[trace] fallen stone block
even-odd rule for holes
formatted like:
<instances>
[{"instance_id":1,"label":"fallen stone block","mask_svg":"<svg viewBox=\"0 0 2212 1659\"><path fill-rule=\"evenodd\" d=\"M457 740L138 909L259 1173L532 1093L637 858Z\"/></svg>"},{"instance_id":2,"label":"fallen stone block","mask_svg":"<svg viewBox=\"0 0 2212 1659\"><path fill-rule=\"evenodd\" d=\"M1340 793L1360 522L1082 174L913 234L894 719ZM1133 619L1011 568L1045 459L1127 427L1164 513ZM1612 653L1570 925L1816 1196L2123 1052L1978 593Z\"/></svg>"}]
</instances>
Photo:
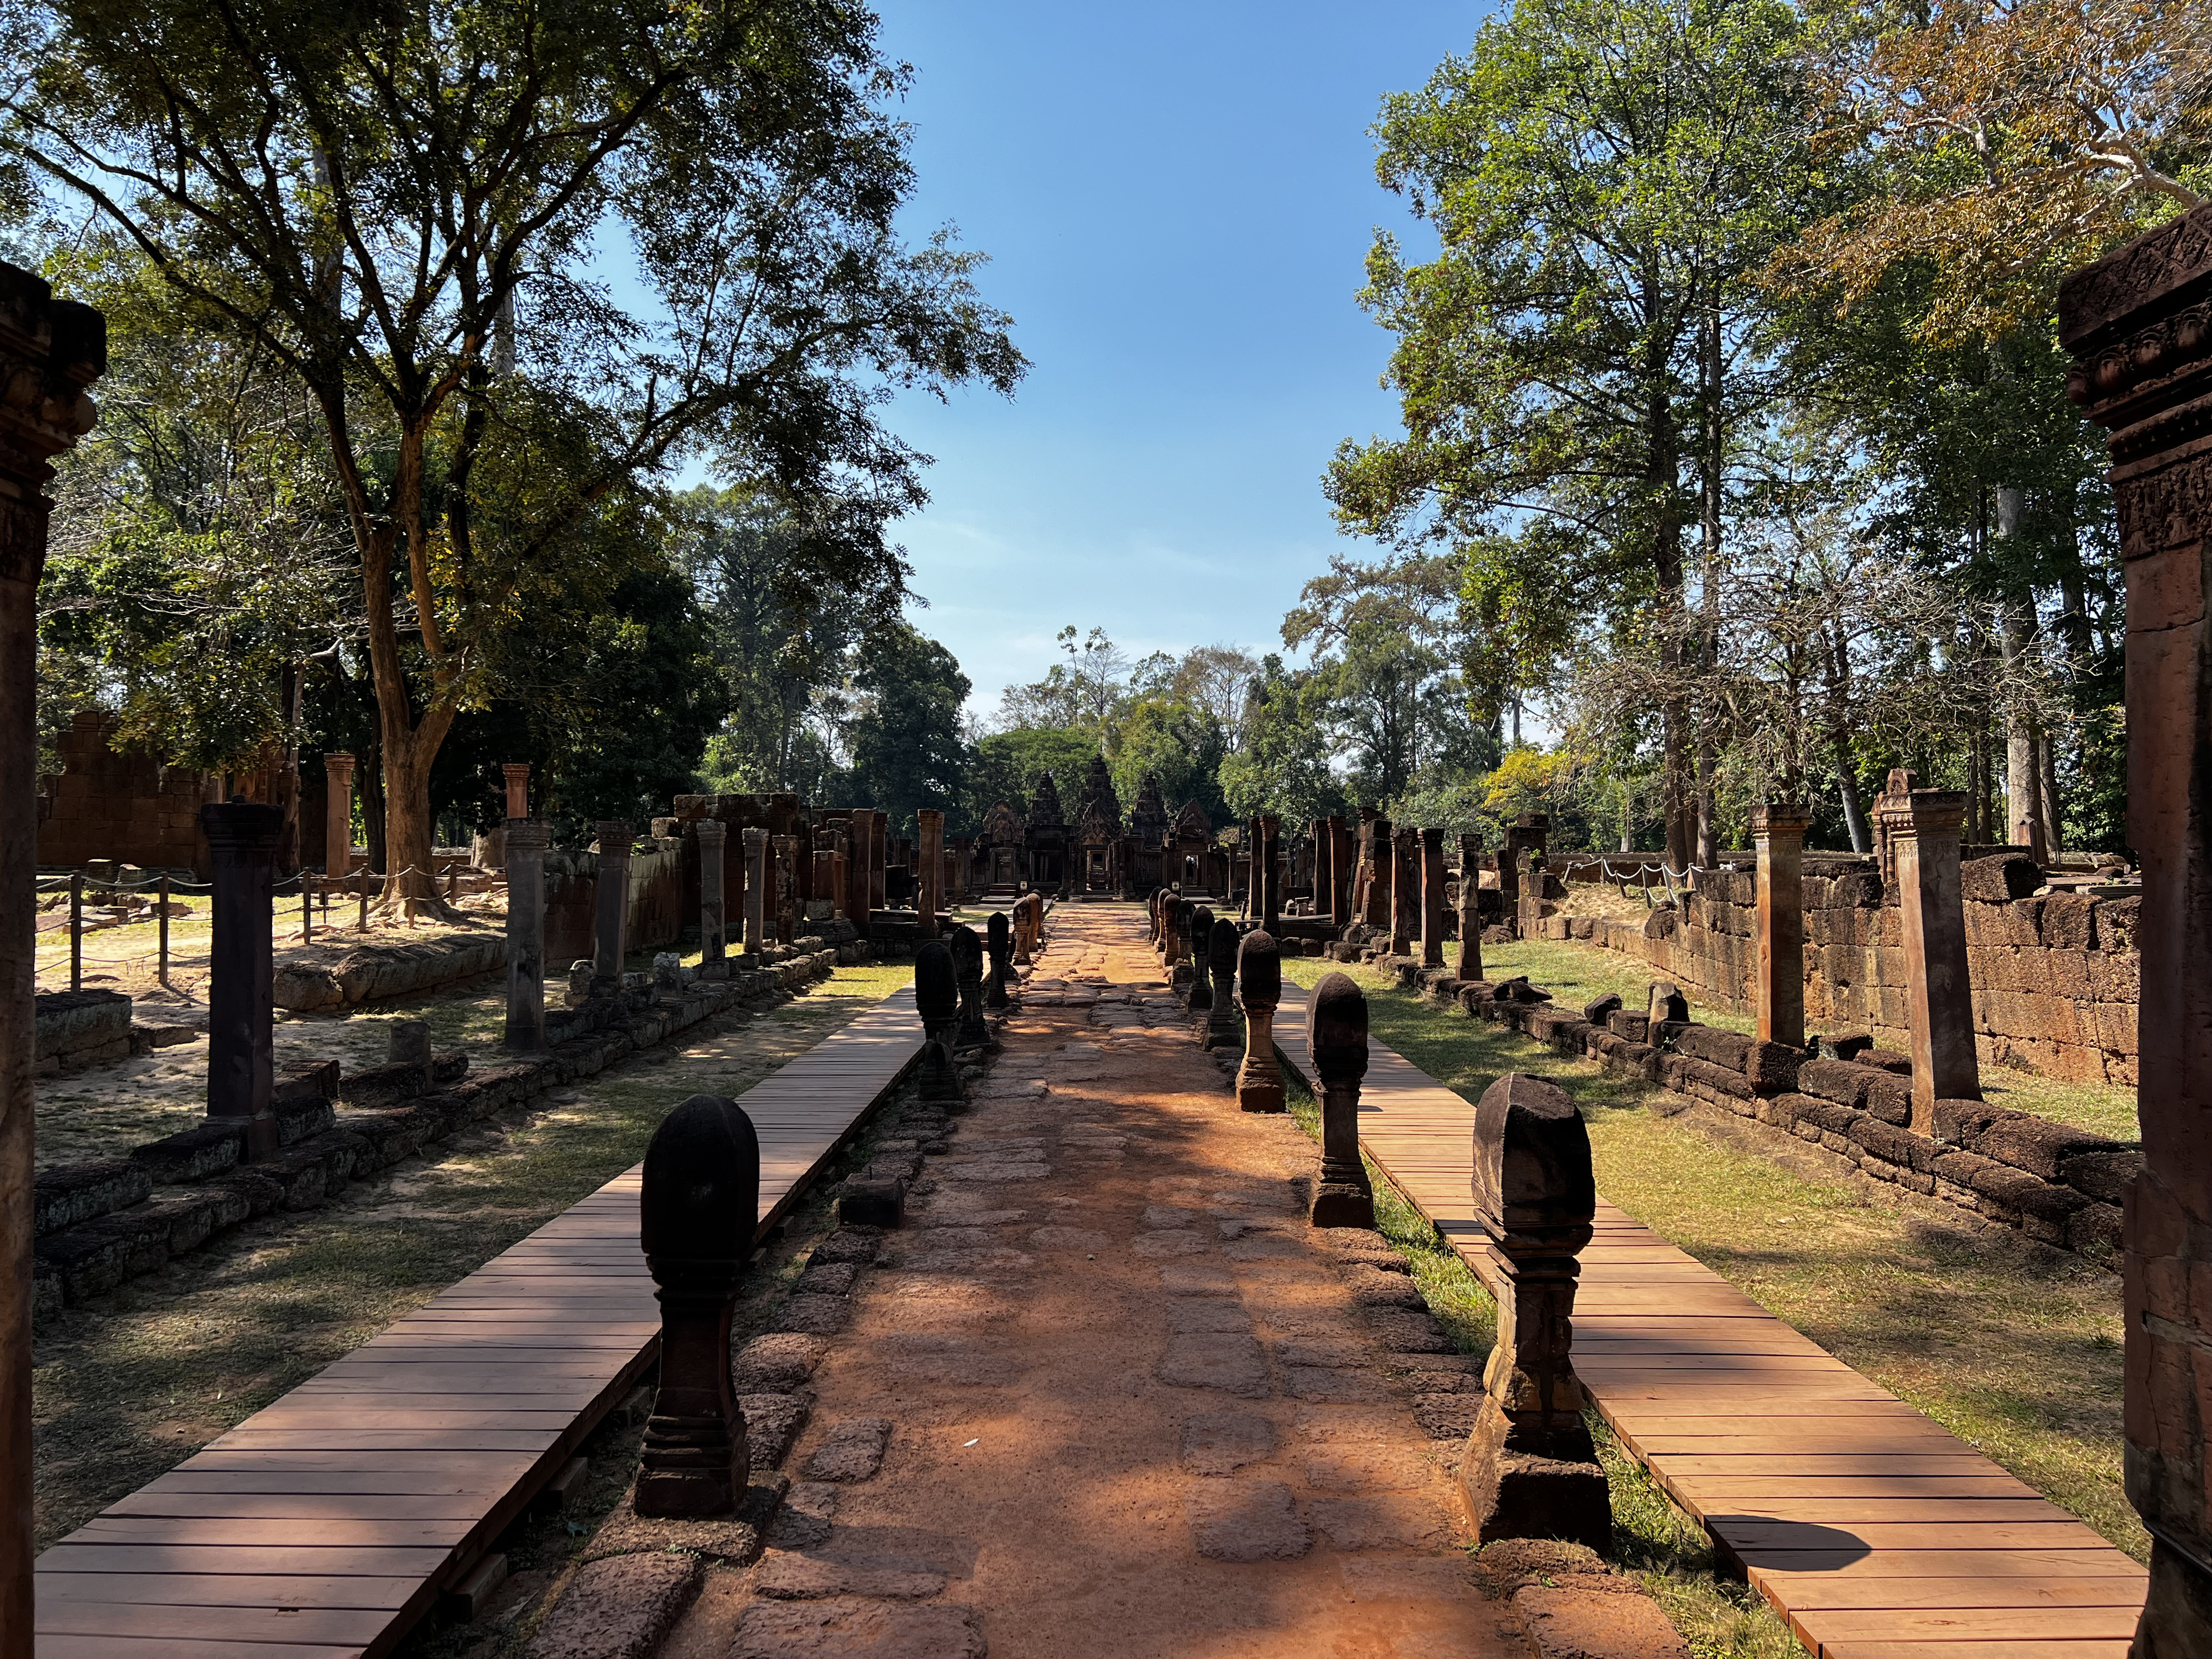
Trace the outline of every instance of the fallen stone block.
<instances>
[{"instance_id":1,"label":"fallen stone block","mask_svg":"<svg viewBox=\"0 0 2212 1659\"><path fill-rule=\"evenodd\" d=\"M689 1555L661 1553L611 1556L584 1565L533 1637L527 1651L530 1659L647 1659L690 1602L696 1589L701 1563Z\"/></svg>"},{"instance_id":2,"label":"fallen stone block","mask_svg":"<svg viewBox=\"0 0 2212 1659\"><path fill-rule=\"evenodd\" d=\"M726 1659L822 1659L827 1655L879 1656L884 1659L982 1659L987 1649L975 1610L962 1604L838 1596L818 1600L781 1601L763 1597L746 1607Z\"/></svg>"},{"instance_id":3,"label":"fallen stone block","mask_svg":"<svg viewBox=\"0 0 2212 1659\"><path fill-rule=\"evenodd\" d=\"M37 1173L33 1185L33 1236L43 1237L143 1201L151 1191L154 1177L146 1168L127 1158L101 1158L56 1166Z\"/></svg>"}]
</instances>

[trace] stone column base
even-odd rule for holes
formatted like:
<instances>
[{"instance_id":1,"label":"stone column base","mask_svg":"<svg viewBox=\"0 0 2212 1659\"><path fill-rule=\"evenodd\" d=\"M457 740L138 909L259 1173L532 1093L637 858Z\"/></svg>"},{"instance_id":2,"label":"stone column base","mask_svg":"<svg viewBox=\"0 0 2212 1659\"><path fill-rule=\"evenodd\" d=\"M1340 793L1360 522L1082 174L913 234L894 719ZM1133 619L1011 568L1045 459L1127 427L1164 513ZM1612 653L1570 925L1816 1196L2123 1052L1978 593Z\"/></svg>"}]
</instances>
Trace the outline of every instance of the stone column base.
<instances>
[{"instance_id":1,"label":"stone column base","mask_svg":"<svg viewBox=\"0 0 2212 1659\"><path fill-rule=\"evenodd\" d=\"M1478 1543L1525 1537L1566 1540L1603 1553L1610 1547L1613 1527L1605 1472L1595 1462L1571 1461L1504 1450L1482 1442L1478 1438L1467 1450L1458 1480L1462 1501Z\"/></svg>"}]
</instances>

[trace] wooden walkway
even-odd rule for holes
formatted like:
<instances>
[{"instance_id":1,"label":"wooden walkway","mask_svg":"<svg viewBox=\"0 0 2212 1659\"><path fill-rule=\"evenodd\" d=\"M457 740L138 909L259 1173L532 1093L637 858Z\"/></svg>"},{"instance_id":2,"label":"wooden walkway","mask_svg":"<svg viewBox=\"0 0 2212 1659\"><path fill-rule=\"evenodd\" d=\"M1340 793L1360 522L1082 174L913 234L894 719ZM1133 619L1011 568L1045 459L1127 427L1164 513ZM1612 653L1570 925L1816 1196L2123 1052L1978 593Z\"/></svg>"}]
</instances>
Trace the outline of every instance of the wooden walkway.
<instances>
[{"instance_id":1,"label":"wooden walkway","mask_svg":"<svg viewBox=\"0 0 2212 1659\"><path fill-rule=\"evenodd\" d=\"M2147 1590L2145 1570L2090 1528L1885 1389L1865 1379L1692 1257L1601 1199L1593 1241L1585 1249L1574 1318L1574 1364L1603 1417L1674 1499L1693 1515L1819 1659L2124 1659ZM1498 1285L1498 1269L1474 1219L1470 1188L1474 1105L1381 1044L1372 1045L1360 1112L1362 1147L1488 1285ZM1303 988L1286 984L1275 1030L1283 1058L1310 1080Z\"/></svg>"},{"instance_id":2,"label":"wooden walkway","mask_svg":"<svg viewBox=\"0 0 2212 1659\"><path fill-rule=\"evenodd\" d=\"M631 1169L378 1336L48 1549L37 1561L37 1659L352 1659L388 1652L441 1593L459 1584L658 1357L659 1317L637 1238L641 1167ZM762 1141L762 1236L793 1206L816 1173L919 1057L920 1035L910 987L895 993L741 1097Z\"/></svg>"}]
</instances>

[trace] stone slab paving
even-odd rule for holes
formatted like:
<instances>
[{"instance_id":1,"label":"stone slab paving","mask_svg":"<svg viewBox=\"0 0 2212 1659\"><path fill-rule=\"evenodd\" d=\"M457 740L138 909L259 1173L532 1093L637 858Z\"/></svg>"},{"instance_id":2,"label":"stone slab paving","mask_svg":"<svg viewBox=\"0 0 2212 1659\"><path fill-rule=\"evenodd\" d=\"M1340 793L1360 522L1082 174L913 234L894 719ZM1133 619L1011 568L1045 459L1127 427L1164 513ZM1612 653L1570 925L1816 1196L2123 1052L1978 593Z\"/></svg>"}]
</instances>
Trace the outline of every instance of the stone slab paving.
<instances>
[{"instance_id":1,"label":"stone slab paving","mask_svg":"<svg viewBox=\"0 0 2212 1659\"><path fill-rule=\"evenodd\" d=\"M1449 1478L1459 1440L1431 1438L1414 1417L1413 1396L1474 1385L1462 1356L1393 1349L1365 1311L1338 1235L1315 1232L1304 1216L1316 1150L1288 1120L1245 1117L1158 978L1135 907L1064 907L997 1059L945 1155L930 1158L898 1229L853 1290L854 1315L811 1374L811 1417L785 1467L796 1481L757 1566L714 1577L659 1650L663 1659L798 1659L798 1656L1521 1656L1530 1650L1511 1607L1474 1587ZM1442 1348L1425 1313L1413 1346Z\"/></svg>"},{"instance_id":2,"label":"stone slab paving","mask_svg":"<svg viewBox=\"0 0 2212 1659\"><path fill-rule=\"evenodd\" d=\"M1601 1196L1574 1315L1576 1367L1605 1418L1666 1491L1695 1517L1820 1659L2125 1659L2147 1589L2145 1570L2100 1535L1877 1384L1873 1383ZM1500 1282L1469 1195L1474 1104L1379 1043L1372 1045L1360 1106L1361 1146L1488 1285ZM1303 1024L1307 991L1287 983L1275 1029L1283 1060L1310 1079Z\"/></svg>"}]
</instances>

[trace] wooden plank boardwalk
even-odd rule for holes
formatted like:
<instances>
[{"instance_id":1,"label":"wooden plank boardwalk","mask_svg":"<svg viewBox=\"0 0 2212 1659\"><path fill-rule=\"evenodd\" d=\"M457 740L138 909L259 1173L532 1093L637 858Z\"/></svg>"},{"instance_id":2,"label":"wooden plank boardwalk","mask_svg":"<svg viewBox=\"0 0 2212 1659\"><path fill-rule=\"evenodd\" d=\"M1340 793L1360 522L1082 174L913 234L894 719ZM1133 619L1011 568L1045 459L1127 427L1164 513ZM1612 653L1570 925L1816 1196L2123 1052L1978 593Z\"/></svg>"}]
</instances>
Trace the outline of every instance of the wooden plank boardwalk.
<instances>
[{"instance_id":1,"label":"wooden plank boardwalk","mask_svg":"<svg viewBox=\"0 0 2212 1659\"><path fill-rule=\"evenodd\" d=\"M641 1166L632 1168L376 1337L48 1549L37 1561L37 1659L357 1659L388 1652L441 1593L459 1583L657 1358L659 1320L637 1238ZM921 1039L910 987L894 993L740 1097L763 1143L761 1235L782 1218L841 1144L917 1060Z\"/></svg>"},{"instance_id":2,"label":"wooden plank boardwalk","mask_svg":"<svg viewBox=\"0 0 2212 1659\"><path fill-rule=\"evenodd\" d=\"M1673 1498L1692 1513L1819 1659L2124 1659L2147 1590L2145 1570L2095 1532L1877 1384L1867 1380L1689 1255L1601 1198L1592 1243L1585 1249L1575 1314L1574 1363L1602 1416ZM1362 1094L1362 1147L1487 1285L1498 1284L1498 1270L1474 1219L1470 1188L1474 1105L1387 1048L1374 1044ZM1310 1080L1303 988L1286 983L1275 1030L1282 1058Z\"/></svg>"}]
</instances>

